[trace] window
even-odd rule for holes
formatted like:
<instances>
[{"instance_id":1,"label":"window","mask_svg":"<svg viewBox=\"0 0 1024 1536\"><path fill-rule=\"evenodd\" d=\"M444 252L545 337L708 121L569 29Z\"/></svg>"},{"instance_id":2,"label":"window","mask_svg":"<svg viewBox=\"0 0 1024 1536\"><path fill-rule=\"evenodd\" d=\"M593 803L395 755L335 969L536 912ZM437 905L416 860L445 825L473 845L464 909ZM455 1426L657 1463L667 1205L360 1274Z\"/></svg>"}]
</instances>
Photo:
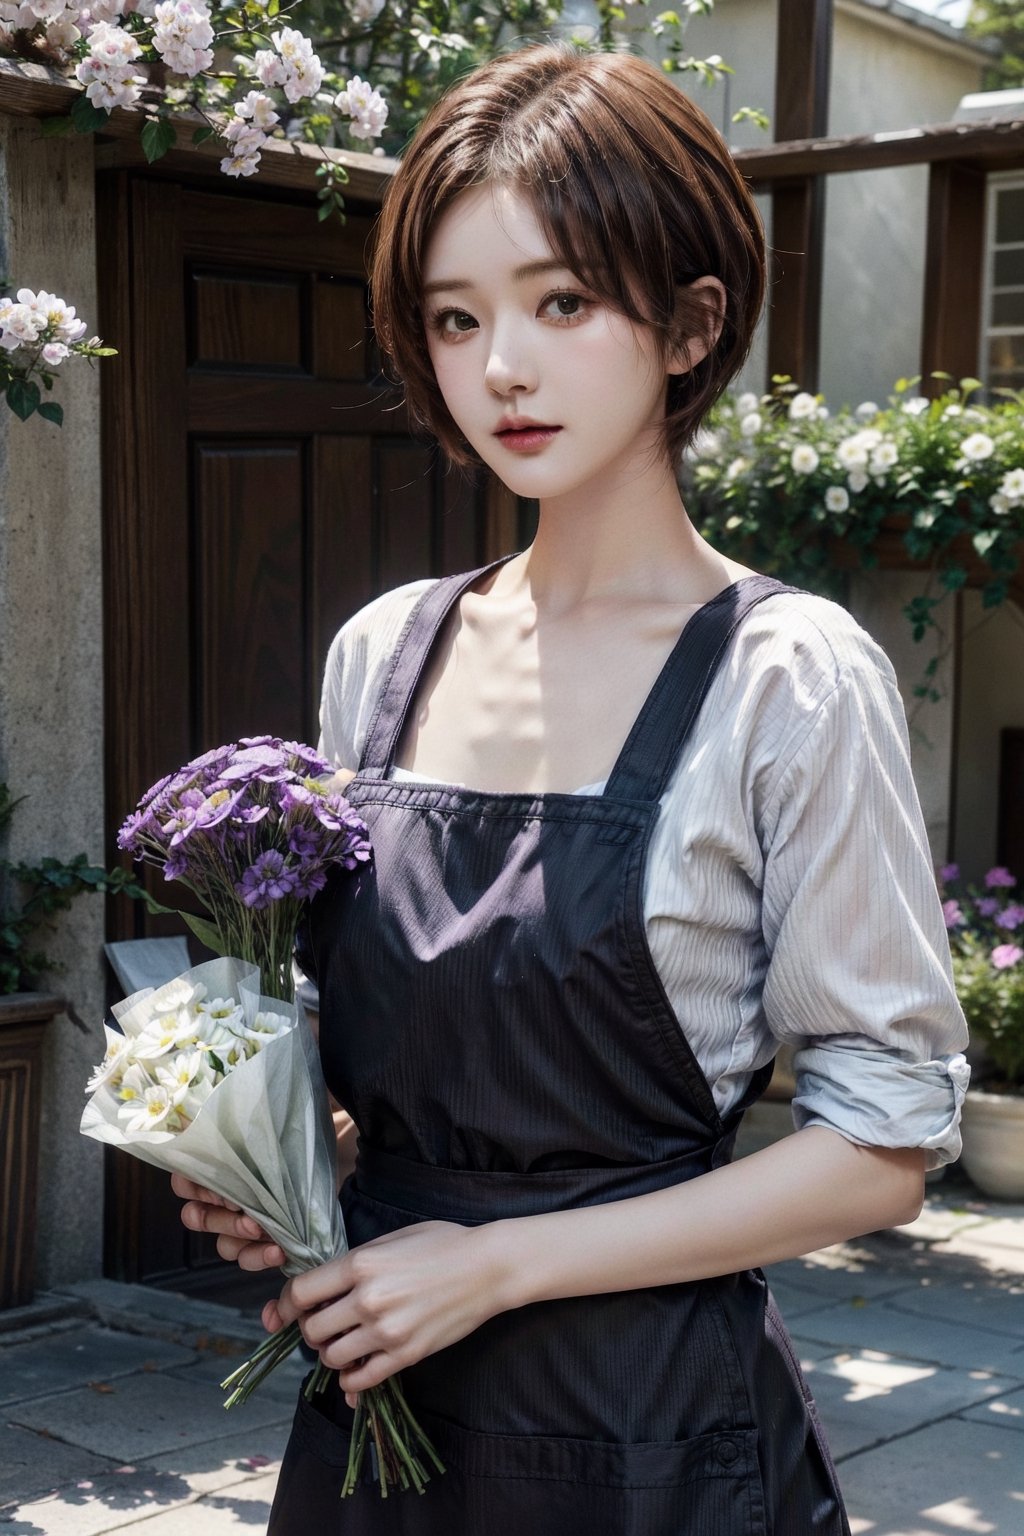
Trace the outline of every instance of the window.
<instances>
[{"instance_id":1,"label":"window","mask_svg":"<svg viewBox=\"0 0 1024 1536\"><path fill-rule=\"evenodd\" d=\"M990 388L998 387L1024 389L1024 174L1017 173L989 176L985 247L985 289L983 302L980 376Z\"/></svg>"}]
</instances>

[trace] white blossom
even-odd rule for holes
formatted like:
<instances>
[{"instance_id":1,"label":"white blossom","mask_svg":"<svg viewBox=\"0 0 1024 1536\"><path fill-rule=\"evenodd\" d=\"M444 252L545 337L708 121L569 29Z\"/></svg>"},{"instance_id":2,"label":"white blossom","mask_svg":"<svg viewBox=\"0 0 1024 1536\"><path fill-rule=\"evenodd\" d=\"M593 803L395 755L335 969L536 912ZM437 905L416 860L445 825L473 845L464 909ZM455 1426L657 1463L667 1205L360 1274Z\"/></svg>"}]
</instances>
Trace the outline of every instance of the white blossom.
<instances>
[{"instance_id":1,"label":"white blossom","mask_svg":"<svg viewBox=\"0 0 1024 1536\"><path fill-rule=\"evenodd\" d=\"M999 493L1010 503L1015 504L1024 499L1024 468L1015 468L1005 473L999 488Z\"/></svg>"},{"instance_id":2,"label":"white blossom","mask_svg":"<svg viewBox=\"0 0 1024 1536\"><path fill-rule=\"evenodd\" d=\"M162 0L153 13L156 23L153 34L153 46L170 68L190 79L213 63L213 53L210 46L214 38L209 9L199 0Z\"/></svg>"},{"instance_id":3,"label":"white blossom","mask_svg":"<svg viewBox=\"0 0 1024 1536\"><path fill-rule=\"evenodd\" d=\"M819 465L819 455L813 446L809 444L798 444L792 451L790 462L793 469L799 473L804 474L812 473Z\"/></svg>"},{"instance_id":4,"label":"white blossom","mask_svg":"<svg viewBox=\"0 0 1024 1536\"><path fill-rule=\"evenodd\" d=\"M944 418L953 418L962 415L962 407L956 403L950 403L944 409L942 413Z\"/></svg>"},{"instance_id":5,"label":"white blossom","mask_svg":"<svg viewBox=\"0 0 1024 1536\"><path fill-rule=\"evenodd\" d=\"M994 450L995 445L992 438L985 433L977 432L964 439L960 446L963 455L968 461L979 462L989 458Z\"/></svg>"},{"instance_id":6,"label":"white blossom","mask_svg":"<svg viewBox=\"0 0 1024 1536\"><path fill-rule=\"evenodd\" d=\"M380 14L384 7L384 0L352 0L349 9L350 15L357 21L364 24L375 20Z\"/></svg>"},{"instance_id":7,"label":"white blossom","mask_svg":"<svg viewBox=\"0 0 1024 1536\"><path fill-rule=\"evenodd\" d=\"M174 1097L164 1085L155 1084L146 1088L141 1097L121 1106L118 1112L118 1118L123 1121L126 1132L131 1135L141 1132L165 1129L165 1123L176 1109Z\"/></svg>"},{"instance_id":8,"label":"white blossom","mask_svg":"<svg viewBox=\"0 0 1024 1536\"><path fill-rule=\"evenodd\" d=\"M869 482L869 477L863 470L858 468L851 471L847 478L847 484L851 492L856 494L863 490Z\"/></svg>"},{"instance_id":9,"label":"white blossom","mask_svg":"<svg viewBox=\"0 0 1024 1536\"><path fill-rule=\"evenodd\" d=\"M826 507L830 512L839 513L846 511L850 503L849 493L843 486L830 486L825 492L825 501Z\"/></svg>"},{"instance_id":10,"label":"white blossom","mask_svg":"<svg viewBox=\"0 0 1024 1536\"><path fill-rule=\"evenodd\" d=\"M66 0L29 0L29 7L37 19L46 22L54 20L63 13L66 7Z\"/></svg>"},{"instance_id":11,"label":"white blossom","mask_svg":"<svg viewBox=\"0 0 1024 1536\"><path fill-rule=\"evenodd\" d=\"M272 41L279 56L284 76L271 82L264 80L264 84L273 83L281 86L288 101L294 103L306 96L314 96L322 84L325 72L318 58L314 53L311 41L295 28L284 28L272 35Z\"/></svg>"},{"instance_id":12,"label":"white blossom","mask_svg":"<svg viewBox=\"0 0 1024 1536\"><path fill-rule=\"evenodd\" d=\"M873 401L868 400L863 402L856 408L855 415L858 419L865 420L873 418L879 414L879 406Z\"/></svg>"},{"instance_id":13,"label":"white blossom","mask_svg":"<svg viewBox=\"0 0 1024 1536\"><path fill-rule=\"evenodd\" d=\"M357 75L348 80L346 88L334 97L337 109L350 115L352 120L349 129L353 138L366 140L378 137L383 130L388 116L388 105L380 93Z\"/></svg>"},{"instance_id":14,"label":"white blossom","mask_svg":"<svg viewBox=\"0 0 1024 1536\"><path fill-rule=\"evenodd\" d=\"M752 411L743 417L740 423L740 431L743 436L748 437L754 436L762 427L762 416L756 411Z\"/></svg>"},{"instance_id":15,"label":"white blossom","mask_svg":"<svg viewBox=\"0 0 1024 1536\"><path fill-rule=\"evenodd\" d=\"M124 29L106 22L101 22L92 27L88 37L89 53L76 67L76 77L86 88L86 96L97 109L111 110L115 107L129 107L139 100L143 78L133 72L132 63L141 54L141 47L133 36Z\"/></svg>"},{"instance_id":16,"label":"white blossom","mask_svg":"<svg viewBox=\"0 0 1024 1536\"><path fill-rule=\"evenodd\" d=\"M274 109L274 103L270 97L253 89L240 101L235 104L234 111L238 118L251 120L254 126L267 133L279 120L279 116Z\"/></svg>"},{"instance_id":17,"label":"white blossom","mask_svg":"<svg viewBox=\"0 0 1024 1536\"><path fill-rule=\"evenodd\" d=\"M78 13L70 6L46 26L46 39L51 46L66 51L70 50L76 42L81 39L82 33L77 25Z\"/></svg>"},{"instance_id":18,"label":"white blossom","mask_svg":"<svg viewBox=\"0 0 1024 1536\"><path fill-rule=\"evenodd\" d=\"M990 497L988 503L991 510L998 515L1002 516L1009 512L1011 505L1009 498L1001 492L997 492Z\"/></svg>"},{"instance_id":19,"label":"white blossom","mask_svg":"<svg viewBox=\"0 0 1024 1536\"><path fill-rule=\"evenodd\" d=\"M905 414L914 415L919 415L928 410L930 403L927 397L919 396L915 396L902 403L901 409Z\"/></svg>"},{"instance_id":20,"label":"white blossom","mask_svg":"<svg viewBox=\"0 0 1024 1536\"><path fill-rule=\"evenodd\" d=\"M748 466L746 460L741 457L737 457L730 462L725 472L725 480L731 481L744 472Z\"/></svg>"},{"instance_id":21,"label":"white blossom","mask_svg":"<svg viewBox=\"0 0 1024 1536\"><path fill-rule=\"evenodd\" d=\"M50 367L58 366L62 362L70 355L70 349L63 343L54 341L44 344L40 354L43 362Z\"/></svg>"},{"instance_id":22,"label":"white blossom","mask_svg":"<svg viewBox=\"0 0 1024 1536\"><path fill-rule=\"evenodd\" d=\"M895 443L887 439L880 442L873 450L869 467L872 474L876 475L892 467L898 462L899 454Z\"/></svg>"},{"instance_id":23,"label":"white blossom","mask_svg":"<svg viewBox=\"0 0 1024 1536\"><path fill-rule=\"evenodd\" d=\"M840 465L848 470L861 469L868 463L868 446L863 442L861 434L855 434L838 444L835 453L836 458Z\"/></svg>"},{"instance_id":24,"label":"white blossom","mask_svg":"<svg viewBox=\"0 0 1024 1536\"><path fill-rule=\"evenodd\" d=\"M748 391L740 395L736 403L737 413L742 416L754 411L759 407L760 403L758 395Z\"/></svg>"},{"instance_id":25,"label":"white blossom","mask_svg":"<svg viewBox=\"0 0 1024 1536\"><path fill-rule=\"evenodd\" d=\"M807 420L817 416L818 402L815 396L806 392L798 392L791 401L789 407L789 420Z\"/></svg>"}]
</instances>

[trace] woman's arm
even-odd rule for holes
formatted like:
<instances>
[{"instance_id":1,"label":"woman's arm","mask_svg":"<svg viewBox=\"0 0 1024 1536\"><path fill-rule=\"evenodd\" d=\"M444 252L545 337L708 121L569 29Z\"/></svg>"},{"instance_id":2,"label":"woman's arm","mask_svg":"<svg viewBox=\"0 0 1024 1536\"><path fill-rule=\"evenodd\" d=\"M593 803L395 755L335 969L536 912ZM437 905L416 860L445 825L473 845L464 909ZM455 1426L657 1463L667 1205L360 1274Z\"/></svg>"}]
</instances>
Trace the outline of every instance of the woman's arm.
<instances>
[{"instance_id":1,"label":"woman's arm","mask_svg":"<svg viewBox=\"0 0 1024 1536\"><path fill-rule=\"evenodd\" d=\"M367 1243L338 1260L290 1280L279 1298L264 1310L264 1325L273 1330L298 1318L306 1340L339 1375L347 1393L362 1391L468 1334L496 1313L544 1300L700 1280L796 1256L865 1232L913 1220L923 1198L923 1154L916 1150L861 1147L822 1127L809 1127L760 1152L684 1183L628 1200L568 1211L497 1221L474 1229L436 1221L408 1227Z\"/></svg>"}]
</instances>

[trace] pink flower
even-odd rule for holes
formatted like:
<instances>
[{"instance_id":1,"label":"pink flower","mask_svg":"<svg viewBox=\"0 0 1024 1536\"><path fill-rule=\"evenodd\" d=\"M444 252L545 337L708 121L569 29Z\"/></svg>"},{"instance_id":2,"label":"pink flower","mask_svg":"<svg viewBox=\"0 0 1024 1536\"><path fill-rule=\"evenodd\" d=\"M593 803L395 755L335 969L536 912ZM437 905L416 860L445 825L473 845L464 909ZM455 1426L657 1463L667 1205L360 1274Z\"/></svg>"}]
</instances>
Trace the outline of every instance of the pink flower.
<instances>
[{"instance_id":1,"label":"pink flower","mask_svg":"<svg viewBox=\"0 0 1024 1536\"><path fill-rule=\"evenodd\" d=\"M951 899L944 902L942 907L946 928L949 929L963 925L965 920L959 904L956 900Z\"/></svg>"},{"instance_id":2,"label":"pink flower","mask_svg":"<svg viewBox=\"0 0 1024 1536\"><path fill-rule=\"evenodd\" d=\"M1014 887L1016 880L1005 867L998 866L989 870L985 877L986 887L990 889Z\"/></svg>"},{"instance_id":3,"label":"pink flower","mask_svg":"<svg viewBox=\"0 0 1024 1536\"><path fill-rule=\"evenodd\" d=\"M999 970L1006 969L1014 965L1024 958L1024 949L1012 944L1006 944L995 947L991 954L991 960L994 967Z\"/></svg>"}]
</instances>

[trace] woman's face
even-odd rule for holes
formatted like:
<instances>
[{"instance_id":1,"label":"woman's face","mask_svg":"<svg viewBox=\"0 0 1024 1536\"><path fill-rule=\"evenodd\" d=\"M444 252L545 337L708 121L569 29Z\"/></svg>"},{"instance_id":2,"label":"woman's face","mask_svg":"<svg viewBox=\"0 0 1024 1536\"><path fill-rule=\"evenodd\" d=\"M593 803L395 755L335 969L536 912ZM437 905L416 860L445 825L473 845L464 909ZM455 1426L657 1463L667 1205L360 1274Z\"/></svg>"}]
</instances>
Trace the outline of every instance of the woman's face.
<instances>
[{"instance_id":1,"label":"woman's face","mask_svg":"<svg viewBox=\"0 0 1024 1536\"><path fill-rule=\"evenodd\" d=\"M508 187L486 185L463 192L437 222L425 252L423 306L430 358L450 415L475 451L517 495L547 499L599 486L603 494L634 481L640 472L665 463L661 439L668 369L652 329L637 325L593 296L554 255L528 200Z\"/></svg>"}]
</instances>

